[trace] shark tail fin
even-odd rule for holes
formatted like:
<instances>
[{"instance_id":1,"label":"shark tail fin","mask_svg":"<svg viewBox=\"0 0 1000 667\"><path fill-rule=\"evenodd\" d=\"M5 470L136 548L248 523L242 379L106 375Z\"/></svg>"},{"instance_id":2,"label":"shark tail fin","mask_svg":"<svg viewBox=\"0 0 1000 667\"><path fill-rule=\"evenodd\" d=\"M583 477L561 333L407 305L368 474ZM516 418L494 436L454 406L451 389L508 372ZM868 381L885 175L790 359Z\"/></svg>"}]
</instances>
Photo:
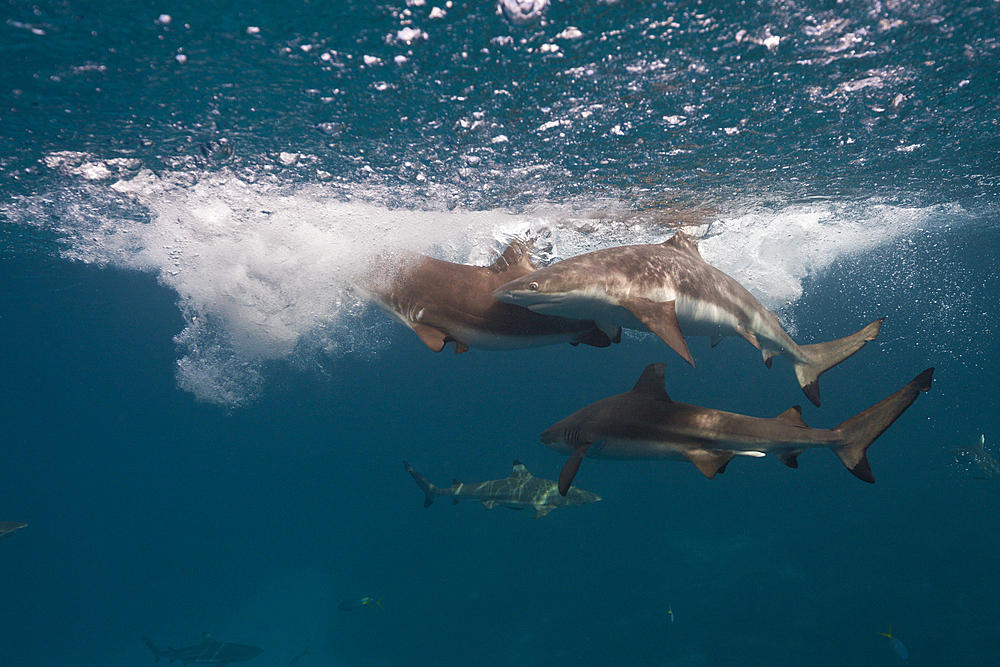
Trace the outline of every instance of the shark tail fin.
<instances>
[{"instance_id":1,"label":"shark tail fin","mask_svg":"<svg viewBox=\"0 0 1000 667\"><path fill-rule=\"evenodd\" d=\"M154 654L155 662L159 662L160 658L166 654L162 650L158 649L148 638L143 635L140 635L141 640L147 645Z\"/></svg>"},{"instance_id":2,"label":"shark tail fin","mask_svg":"<svg viewBox=\"0 0 1000 667\"><path fill-rule=\"evenodd\" d=\"M921 373L904 387L879 403L858 414L839 425L835 430L844 436L845 444L833 450L847 468L858 478L870 483L874 483L874 478L866 454L868 448L915 400L920 392L927 392L931 387L933 368L929 368Z\"/></svg>"},{"instance_id":3,"label":"shark tail fin","mask_svg":"<svg viewBox=\"0 0 1000 667\"><path fill-rule=\"evenodd\" d=\"M436 487L414 469L406 461L402 461L406 469L426 495L424 503L424 507L429 507L434 501Z\"/></svg>"},{"instance_id":4,"label":"shark tail fin","mask_svg":"<svg viewBox=\"0 0 1000 667\"><path fill-rule=\"evenodd\" d=\"M800 385L805 394L814 405L820 407L820 395L818 381L819 376L848 358L877 337L884 318L880 318L854 334L830 342L799 346L804 360L794 363L795 372ZM765 354L765 363L769 361Z\"/></svg>"}]
</instances>

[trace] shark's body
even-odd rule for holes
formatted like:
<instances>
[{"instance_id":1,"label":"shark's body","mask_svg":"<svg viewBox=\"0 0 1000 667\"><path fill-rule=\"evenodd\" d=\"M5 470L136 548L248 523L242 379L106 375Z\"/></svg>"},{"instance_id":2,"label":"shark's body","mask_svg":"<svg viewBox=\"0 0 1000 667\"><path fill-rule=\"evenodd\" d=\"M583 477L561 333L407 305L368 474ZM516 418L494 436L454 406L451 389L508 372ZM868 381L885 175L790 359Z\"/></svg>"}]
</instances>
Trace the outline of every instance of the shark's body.
<instances>
[{"instance_id":1,"label":"shark's body","mask_svg":"<svg viewBox=\"0 0 1000 667\"><path fill-rule=\"evenodd\" d=\"M11 536L10 534L27 526L27 524L22 522L0 522L0 539Z\"/></svg>"},{"instance_id":2,"label":"shark's body","mask_svg":"<svg viewBox=\"0 0 1000 667\"><path fill-rule=\"evenodd\" d=\"M386 271L372 271L356 280L354 286L393 318L412 329L431 350L439 352L449 343L454 343L457 353L472 348L507 350L566 343L606 347L620 340L620 330L608 335L592 322L536 313L522 307L494 300L492 293L499 285L536 270L528 255L526 244L515 240L491 266L474 266L451 263L416 254L406 254Z\"/></svg>"},{"instance_id":3,"label":"shark's body","mask_svg":"<svg viewBox=\"0 0 1000 667\"><path fill-rule=\"evenodd\" d=\"M159 662L160 658L165 658L172 662L179 660L184 664L212 665L218 667L224 667L232 663L247 661L261 654L263 650L257 647L215 641L208 633L203 633L203 639L202 643L192 646L181 648L168 648L164 650L158 649L146 636L141 636L142 640L150 649L154 653L155 661Z\"/></svg>"},{"instance_id":4,"label":"shark's body","mask_svg":"<svg viewBox=\"0 0 1000 667\"><path fill-rule=\"evenodd\" d=\"M756 457L773 454L791 468L797 467L797 456L807 448L824 447L832 450L855 476L870 483L875 481L866 456L867 449L912 403L921 391L929 391L933 369L928 369L890 397L830 430L807 427L801 416L801 410L797 405L774 418L757 418L672 401L664 388L664 364L650 364L631 391L595 402L552 426L541 435L542 442L554 450L571 455L560 474L559 487L561 494L569 488L584 456L600 459L663 459L690 460L709 479L724 471L729 461L736 455Z\"/></svg>"},{"instance_id":5,"label":"shark's body","mask_svg":"<svg viewBox=\"0 0 1000 667\"><path fill-rule=\"evenodd\" d=\"M579 505L600 501L601 497L594 493L574 488L569 490L569 494L560 494L555 481L536 478L518 461L514 461L512 474L508 478L473 484L463 484L455 480L449 488L443 488L434 486L404 461L404 466L426 495L424 506L431 506L435 496L451 497L455 505L461 500L480 500L488 510L498 505L518 510L531 508L536 510L535 518L540 518L560 506Z\"/></svg>"},{"instance_id":6,"label":"shark's body","mask_svg":"<svg viewBox=\"0 0 1000 667\"><path fill-rule=\"evenodd\" d=\"M966 446L955 448L952 452L957 456L969 459L978 469L980 473L978 476L984 479L1000 479L1000 462L985 449L985 436L981 435L979 442L972 446Z\"/></svg>"},{"instance_id":7,"label":"shark's body","mask_svg":"<svg viewBox=\"0 0 1000 667\"><path fill-rule=\"evenodd\" d=\"M693 238L679 230L667 241L660 244L607 248L563 260L520 277L499 287L493 294L499 301L524 306L538 313L595 321L604 331L615 331L622 327L655 333L691 365L695 365L684 337L689 336L709 336L714 345L727 336L738 335L760 349L768 368L774 356L783 355L792 361L800 386L813 404L820 406L818 376L852 355L877 335L882 321L877 320L852 336L826 343L798 346L784 330L775 316L738 282L704 261Z\"/></svg>"}]
</instances>

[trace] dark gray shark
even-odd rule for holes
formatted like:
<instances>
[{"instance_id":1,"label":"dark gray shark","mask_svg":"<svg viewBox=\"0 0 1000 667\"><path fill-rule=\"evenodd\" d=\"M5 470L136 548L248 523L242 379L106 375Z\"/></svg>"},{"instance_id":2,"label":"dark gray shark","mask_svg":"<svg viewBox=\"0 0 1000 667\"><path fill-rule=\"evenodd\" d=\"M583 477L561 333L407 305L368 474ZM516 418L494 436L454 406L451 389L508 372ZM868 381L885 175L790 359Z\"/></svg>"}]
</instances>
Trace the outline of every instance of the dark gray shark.
<instances>
[{"instance_id":1,"label":"dark gray shark","mask_svg":"<svg viewBox=\"0 0 1000 667\"><path fill-rule=\"evenodd\" d=\"M536 270L528 255L528 244L515 240L493 264L487 267L456 264L417 254L406 254L395 260L393 266L383 271L380 266L354 281L356 288L392 317L413 330L432 351L439 352L449 343L455 343L456 352L466 352L470 347L500 350L527 348L566 342L604 347L620 340L620 329L607 328L603 331L592 322L536 313L524 308L495 300L491 294L498 286Z\"/></svg>"},{"instance_id":2,"label":"dark gray shark","mask_svg":"<svg viewBox=\"0 0 1000 667\"><path fill-rule=\"evenodd\" d=\"M10 534L27 526L27 524L22 522L14 522L6 521L4 522L0 522L0 539L11 536Z\"/></svg>"},{"instance_id":3,"label":"dark gray shark","mask_svg":"<svg viewBox=\"0 0 1000 667\"><path fill-rule=\"evenodd\" d=\"M142 641L151 649L157 662L162 658L167 658L172 664L175 660L179 660L185 665L192 663L203 665L213 665L217 667L223 667L235 662L244 662L256 657L263 652L261 648L232 643L225 643L216 641L207 633L203 633L203 639L202 643L192 646L181 648L168 648L164 650L158 649L146 636L141 636Z\"/></svg>"},{"instance_id":4,"label":"dark gray shark","mask_svg":"<svg viewBox=\"0 0 1000 667\"><path fill-rule=\"evenodd\" d=\"M704 261L693 238L679 230L663 244L624 246L599 250L563 260L510 281L492 292L495 298L506 303L520 305L538 313L595 321L602 330L614 332L622 327L653 332L693 366L694 362L684 336L710 336L714 346L726 336L739 335L761 351L766 365L770 368L773 356L784 355L791 360L800 385L811 402L820 406L818 376L849 357L877 336L882 320L877 320L852 336L825 343L798 346L785 332L775 316L738 282Z\"/></svg>"},{"instance_id":5,"label":"dark gray shark","mask_svg":"<svg viewBox=\"0 0 1000 667\"><path fill-rule=\"evenodd\" d=\"M800 406L795 406L774 418L757 418L676 402L670 399L664 387L664 363L647 366L632 391L595 402L553 425L541 435L542 442L552 449L570 456L559 477L559 493L567 493L583 458L649 460L663 459L690 460L709 480L723 471L735 455L761 457L771 452L789 467L797 468L797 456L809 447L830 448L854 475L871 484L874 479L866 454L868 448L913 402L921 391L929 391L934 368L925 370L907 385L883 401L851 418L831 430L811 428L802 419Z\"/></svg>"},{"instance_id":6,"label":"dark gray shark","mask_svg":"<svg viewBox=\"0 0 1000 667\"><path fill-rule=\"evenodd\" d=\"M569 493L560 493L554 481L536 478L519 461L514 461L512 474L506 479L493 480L475 484L463 484L455 480L449 488L436 487L404 461L404 466L426 495L424 506L428 507L433 503L435 495L451 497L455 505L461 500L477 500L482 502L488 510L497 505L519 510L529 508L536 509L535 518L540 518L560 506L579 505L600 501L601 497L596 494L575 488L569 489Z\"/></svg>"}]
</instances>

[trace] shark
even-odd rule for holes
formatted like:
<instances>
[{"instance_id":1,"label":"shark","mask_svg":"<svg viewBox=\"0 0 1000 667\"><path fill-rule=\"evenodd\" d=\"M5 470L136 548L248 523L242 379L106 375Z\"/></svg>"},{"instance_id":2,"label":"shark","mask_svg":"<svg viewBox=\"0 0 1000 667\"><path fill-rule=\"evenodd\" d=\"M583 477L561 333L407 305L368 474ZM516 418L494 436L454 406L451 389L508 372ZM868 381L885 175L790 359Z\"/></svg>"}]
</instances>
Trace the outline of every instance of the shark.
<instances>
[{"instance_id":1,"label":"shark","mask_svg":"<svg viewBox=\"0 0 1000 667\"><path fill-rule=\"evenodd\" d=\"M657 460L666 459L690 461L710 480L723 471L734 456L762 457L771 453L789 467L798 468L797 457L808 448L823 447L831 449L854 476L868 483L875 481L867 456L868 448L914 401L920 393L929 391L934 368L926 369L905 386L884 400L831 429L810 428L802 418L800 406L794 406L773 418L758 418L673 401L665 390L664 363L647 365L632 391L600 400L559 421L541 434L541 440L546 446L570 456L559 475L559 493L567 494L584 457L599 459Z\"/></svg>"},{"instance_id":2,"label":"shark","mask_svg":"<svg viewBox=\"0 0 1000 667\"><path fill-rule=\"evenodd\" d=\"M231 643L216 642L206 631L203 635L203 641L199 644L182 648L168 648L164 650L158 648L145 636L140 636L142 640L154 654L155 661L159 662L160 658L167 658L172 664L175 660L179 660L185 665L193 663L199 665L213 665L217 667L223 667L235 662L244 662L256 657L264 651L257 647Z\"/></svg>"},{"instance_id":3,"label":"shark","mask_svg":"<svg viewBox=\"0 0 1000 667\"><path fill-rule=\"evenodd\" d=\"M621 331L607 327L600 329L593 322L537 313L517 305L497 301L491 294L501 285L536 270L529 257L530 242L517 239L510 243L501 255L489 266L473 266L453 263L414 253L403 253L388 270L382 270L387 261L384 257L376 268L352 281L355 289L393 318L412 330L429 349L438 353L452 342L458 354L473 348L495 350L509 350L565 343L604 347L620 341Z\"/></svg>"},{"instance_id":4,"label":"shark","mask_svg":"<svg viewBox=\"0 0 1000 667\"><path fill-rule=\"evenodd\" d=\"M975 476L981 479L1000 479L1000 464L995 457L988 452L985 447L985 436L981 435L980 440L975 445L958 447L952 450L953 453L957 458L969 460L978 468L980 474Z\"/></svg>"},{"instance_id":5,"label":"shark","mask_svg":"<svg viewBox=\"0 0 1000 667\"><path fill-rule=\"evenodd\" d=\"M0 522L0 540L10 536L14 532L19 530L27 526L27 524L23 522L3 521L5 522Z\"/></svg>"},{"instance_id":6,"label":"shark","mask_svg":"<svg viewBox=\"0 0 1000 667\"><path fill-rule=\"evenodd\" d=\"M601 497L591 492L574 488L560 494L556 482L535 477L518 461L514 461L511 475L507 478L472 484L463 484L455 480L451 486L446 488L436 487L404 461L406 469L426 495L424 507L431 506L436 495L451 497L455 505L461 500L480 500L488 510L498 505L517 510L532 508L536 510L535 518L543 517L558 507L585 504L600 501Z\"/></svg>"},{"instance_id":7,"label":"shark","mask_svg":"<svg viewBox=\"0 0 1000 667\"><path fill-rule=\"evenodd\" d=\"M713 347L727 336L741 336L760 351L768 369L778 354L790 359L802 390L813 404L820 407L819 376L857 352L877 336L884 318L878 319L851 336L824 343L797 345L782 327L776 316L734 279L706 262L699 251L696 239L679 229L669 240L659 244L612 247L568 258L521 276L498 287L492 294L497 300L526 307L537 313L593 321L604 331L618 331L621 327L654 333L693 367L695 363L684 337L689 336L709 336Z\"/></svg>"}]
</instances>

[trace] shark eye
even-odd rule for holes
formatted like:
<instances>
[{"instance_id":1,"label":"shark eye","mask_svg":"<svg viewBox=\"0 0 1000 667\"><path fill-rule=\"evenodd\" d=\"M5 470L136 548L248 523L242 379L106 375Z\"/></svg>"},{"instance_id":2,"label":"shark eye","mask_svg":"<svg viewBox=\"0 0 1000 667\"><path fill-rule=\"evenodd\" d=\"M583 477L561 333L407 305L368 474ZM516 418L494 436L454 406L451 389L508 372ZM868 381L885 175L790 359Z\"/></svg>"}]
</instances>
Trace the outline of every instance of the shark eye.
<instances>
[{"instance_id":1,"label":"shark eye","mask_svg":"<svg viewBox=\"0 0 1000 667\"><path fill-rule=\"evenodd\" d=\"M537 291L539 287L538 283L536 282L530 282L527 286L528 290L531 291Z\"/></svg>"}]
</instances>

